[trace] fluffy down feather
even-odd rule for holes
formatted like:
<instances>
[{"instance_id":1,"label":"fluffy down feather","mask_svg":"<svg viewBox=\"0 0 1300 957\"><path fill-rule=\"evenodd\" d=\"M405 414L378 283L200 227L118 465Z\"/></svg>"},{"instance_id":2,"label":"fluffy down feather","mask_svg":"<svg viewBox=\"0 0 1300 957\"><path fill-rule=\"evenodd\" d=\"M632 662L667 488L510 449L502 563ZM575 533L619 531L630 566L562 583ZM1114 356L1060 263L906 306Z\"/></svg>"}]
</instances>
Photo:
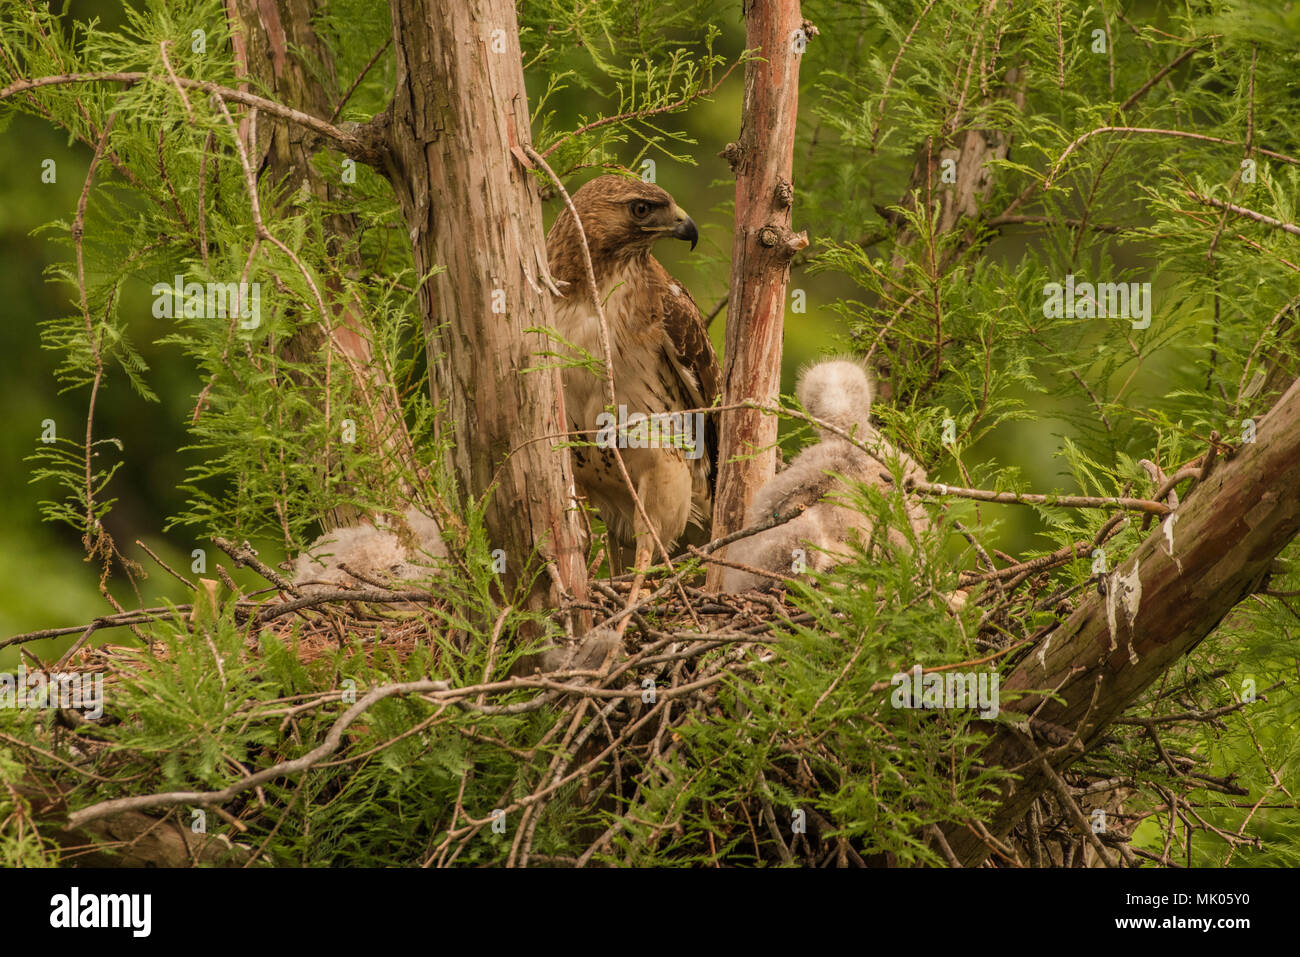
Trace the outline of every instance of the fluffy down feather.
<instances>
[{"instance_id":1,"label":"fluffy down feather","mask_svg":"<svg viewBox=\"0 0 1300 957\"><path fill-rule=\"evenodd\" d=\"M379 580L417 580L428 577L430 558L446 558L448 554L436 521L413 509L407 509L403 517L412 534L413 544L405 544L397 529L381 519L380 524L338 528L318 538L297 560L294 567L293 582L305 596L352 586L371 587L346 572L341 566L346 565L369 577Z\"/></svg>"},{"instance_id":2,"label":"fluffy down feather","mask_svg":"<svg viewBox=\"0 0 1300 957\"><path fill-rule=\"evenodd\" d=\"M847 490L842 479L888 489L882 475L888 471L881 463L836 434L820 428L820 440L802 450L788 466L760 489L746 514L747 527L775 514L784 514L800 506L808 506L800 516L784 524L731 544L725 554L729 560L781 574L792 574L796 549L803 550L806 568L823 572L853 554L853 539L868 542L873 528L870 517L826 499L843 497ZM820 361L801 374L796 394L809 414L851 434L887 462L899 457L907 475L924 481L925 473L912 459L892 448L869 422L872 387L864 368L847 359ZM737 592L770 586L773 580L728 567L723 574L722 591ZM918 532L928 528L928 517L918 503L908 505L909 520ZM900 548L907 546L907 536L897 528L888 530L889 541Z\"/></svg>"}]
</instances>

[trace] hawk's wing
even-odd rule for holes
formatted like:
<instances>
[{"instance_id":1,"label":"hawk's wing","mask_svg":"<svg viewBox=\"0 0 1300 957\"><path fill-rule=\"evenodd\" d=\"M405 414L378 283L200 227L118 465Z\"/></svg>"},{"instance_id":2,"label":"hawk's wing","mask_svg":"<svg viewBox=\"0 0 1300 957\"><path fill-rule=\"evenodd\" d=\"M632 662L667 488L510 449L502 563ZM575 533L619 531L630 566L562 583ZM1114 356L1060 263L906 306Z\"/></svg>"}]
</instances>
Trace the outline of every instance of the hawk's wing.
<instances>
[{"instance_id":1,"label":"hawk's wing","mask_svg":"<svg viewBox=\"0 0 1300 957\"><path fill-rule=\"evenodd\" d=\"M656 262L660 280L657 308L661 311L666 339L664 354L694 408L707 408L713 404L721 389L722 375L720 366L700 310L688 291ZM705 421L705 455L709 466L710 486L716 481L718 438L716 415L708 415Z\"/></svg>"}]
</instances>

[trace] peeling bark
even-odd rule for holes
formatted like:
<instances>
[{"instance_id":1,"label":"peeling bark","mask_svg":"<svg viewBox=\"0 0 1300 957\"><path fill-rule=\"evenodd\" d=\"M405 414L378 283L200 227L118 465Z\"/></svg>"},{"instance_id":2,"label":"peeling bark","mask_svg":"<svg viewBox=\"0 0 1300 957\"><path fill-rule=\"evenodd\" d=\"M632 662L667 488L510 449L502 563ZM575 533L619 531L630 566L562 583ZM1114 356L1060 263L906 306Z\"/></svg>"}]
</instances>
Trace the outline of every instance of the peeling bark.
<instances>
[{"instance_id":1,"label":"peeling bark","mask_svg":"<svg viewBox=\"0 0 1300 957\"><path fill-rule=\"evenodd\" d=\"M723 404L728 406L749 399L771 406L779 396L786 288L792 256L808 244L806 233L791 232L793 197L793 151L798 100L799 65L804 46L817 30L802 18L798 0L746 4L747 48L758 50L761 58L746 63L744 99L740 137L723 152L736 175L735 223L728 313L726 324ZM720 414L719 472L711 537L716 539L742 529L747 508L759 488L775 474L778 420L751 409L732 409ZM715 591L720 587L723 566L710 565L705 587Z\"/></svg>"},{"instance_id":2,"label":"peeling bark","mask_svg":"<svg viewBox=\"0 0 1300 957\"><path fill-rule=\"evenodd\" d=\"M544 336L524 330L554 326L540 200L520 158L531 134L515 8L511 0L390 0L398 83L391 111L389 173L409 228L418 275L426 276L437 266L446 271L420 284L419 299L431 369L430 392L457 433L451 460L463 491L476 499L492 491L486 522L492 548L506 552L505 594L510 595L535 547L556 566L562 586L577 597L585 594L585 554L568 455L537 439L565 429L559 371L522 372L546 346ZM530 598L534 607L546 600L546 575L535 582Z\"/></svg>"},{"instance_id":3,"label":"peeling bark","mask_svg":"<svg viewBox=\"0 0 1300 957\"><path fill-rule=\"evenodd\" d=\"M1108 578L1106 596L1094 593L1001 683L1002 693L1054 689L1061 702L1032 693L1003 707L1004 716L1033 716L1029 723L1051 767L1059 773L1100 740L1107 728L1143 691L1209 634L1238 603L1257 590L1275 558L1300 532L1300 384L1298 379L1259 424L1257 439L1217 466ZM1003 838L1051 783L1048 775L1033 759L1013 729L997 726L979 755L984 764L1018 769L1023 780L1004 786L1001 805L987 827L994 837ZM947 832L948 843L965 866L977 865L991 853L986 843L969 829L954 825Z\"/></svg>"}]
</instances>

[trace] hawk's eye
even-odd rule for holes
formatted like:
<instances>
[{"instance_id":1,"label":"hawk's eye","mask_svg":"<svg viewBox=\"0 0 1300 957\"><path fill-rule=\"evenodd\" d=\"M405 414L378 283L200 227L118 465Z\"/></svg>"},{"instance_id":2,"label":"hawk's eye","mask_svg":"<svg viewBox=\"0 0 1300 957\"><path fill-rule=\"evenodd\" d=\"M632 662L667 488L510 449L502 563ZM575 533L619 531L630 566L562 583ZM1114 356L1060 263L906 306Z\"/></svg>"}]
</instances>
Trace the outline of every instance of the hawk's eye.
<instances>
[{"instance_id":1,"label":"hawk's eye","mask_svg":"<svg viewBox=\"0 0 1300 957\"><path fill-rule=\"evenodd\" d=\"M644 201L638 201L633 203L631 208L634 217L640 219L645 217L650 212L650 204Z\"/></svg>"}]
</instances>

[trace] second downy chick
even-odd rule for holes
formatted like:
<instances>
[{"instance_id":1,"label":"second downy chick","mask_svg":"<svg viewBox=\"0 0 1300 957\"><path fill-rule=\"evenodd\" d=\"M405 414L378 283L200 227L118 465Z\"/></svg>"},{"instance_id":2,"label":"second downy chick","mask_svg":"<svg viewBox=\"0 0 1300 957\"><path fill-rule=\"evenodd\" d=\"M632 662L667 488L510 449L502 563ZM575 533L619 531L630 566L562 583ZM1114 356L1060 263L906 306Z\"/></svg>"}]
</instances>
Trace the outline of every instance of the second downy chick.
<instances>
[{"instance_id":1,"label":"second downy chick","mask_svg":"<svg viewBox=\"0 0 1300 957\"><path fill-rule=\"evenodd\" d=\"M381 516L375 525L363 525L337 528L321 536L297 558L293 571L293 581L303 595L314 595L349 587L372 588L370 584L351 575L343 566L354 569L369 578L394 581L416 581L429 577L431 560L448 556L437 522L413 508L409 508L401 516L410 532L410 541L404 541L395 523Z\"/></svg>"},{"instance_id":2,"label":"second downy chick","mask_svg":"<svg viewBox=\"0 0 1300 957\"><path fill-rule=\"evenodd\" d=\"M855 537L864 545L870 538L873 522L869 516L830 499L843 498L848 491L845 480L888 489L886 466L837 434L821 428L819 441L804 448L790 463L759 490L745 516L746 527L806 505L805 511L793 520L731 544L725 552L726 559L787 576L799 569L795 559L802 557L805 569L823 571L852 556ZM899 483L910 477L925 481L925 473L909 456L894 449L869 422L872 388L867 373L856 361L833 359L816 363L801 374L796 393L808 414L852 435L888 463L898 458L905 474L893 476ZM723 592L737 592L770 586L773 580L738 569L726 568L722 579ZM917 501L908 503L909 521L918 533L930 527L926 513ZM896 547L907 547L907 535L899 529L888 529L888 540Z\"/></svg>"}]
</instances>

